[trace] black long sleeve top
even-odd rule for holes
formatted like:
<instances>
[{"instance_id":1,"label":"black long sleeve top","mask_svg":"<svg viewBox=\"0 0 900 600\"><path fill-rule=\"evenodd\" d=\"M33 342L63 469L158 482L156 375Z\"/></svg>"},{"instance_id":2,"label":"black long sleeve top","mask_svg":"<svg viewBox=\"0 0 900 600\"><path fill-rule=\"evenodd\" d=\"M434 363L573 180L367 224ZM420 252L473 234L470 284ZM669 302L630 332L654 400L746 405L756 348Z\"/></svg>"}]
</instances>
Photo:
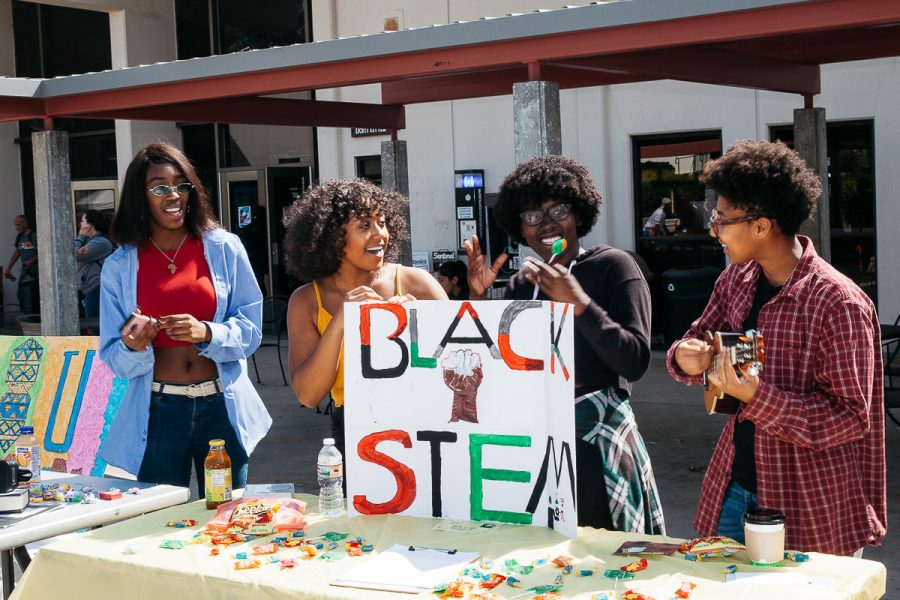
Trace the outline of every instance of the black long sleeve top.
<instances>
[{"instance_id":1,"label":"black long sleeve top","mask_svg":"<svg viewBox=\"0 0 900 600\"><path fill-rule=\"evenodd\" d=\"M651 310L649 287L634 259L626 252L604 245L599 245L579 255L570 271L592 300L587 309L574 321L575 386L591 390L611 386L616 386L630 393L632 382L640 378L649 366L650 356L650 330ZM532 299L534 286L519 272L510 280L505 295L506 299ZM539 292L538 299L550 300Z\"/></svg>"}]
</instances>

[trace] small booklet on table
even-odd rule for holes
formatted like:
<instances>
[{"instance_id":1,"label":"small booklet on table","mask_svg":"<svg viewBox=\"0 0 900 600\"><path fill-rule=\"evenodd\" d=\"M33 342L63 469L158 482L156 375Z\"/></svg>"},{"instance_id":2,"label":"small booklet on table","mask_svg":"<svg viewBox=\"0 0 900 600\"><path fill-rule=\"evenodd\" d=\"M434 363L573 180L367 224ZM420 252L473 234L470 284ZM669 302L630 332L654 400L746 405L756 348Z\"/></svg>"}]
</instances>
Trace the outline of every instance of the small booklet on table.
<instances>
[{"instance_id":1,"label":"small booklet on table","mask_svg":"<svg viewBox=\"0 0 900 600\"><path fill-rule=\"evenodd\" d=\"M330 585L409 593L419 593L432 590L436 586L454 579L465 565L479 558L479 553L418 546L407 546L396 544L386 550L373 555L365 562L343 574Z\"/></svg>"}]
</instances>

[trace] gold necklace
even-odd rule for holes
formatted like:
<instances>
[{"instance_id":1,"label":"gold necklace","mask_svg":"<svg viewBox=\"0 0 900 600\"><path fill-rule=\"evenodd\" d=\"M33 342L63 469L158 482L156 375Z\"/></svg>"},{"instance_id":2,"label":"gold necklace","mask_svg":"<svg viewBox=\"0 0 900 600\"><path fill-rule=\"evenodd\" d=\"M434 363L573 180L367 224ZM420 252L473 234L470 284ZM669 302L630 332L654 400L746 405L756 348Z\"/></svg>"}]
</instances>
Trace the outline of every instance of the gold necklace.
<instances>
[{"instance_id":1,"label":"gold necklace","mask_svg":"<svg viewBox=\"0 0 900 600\"><path fill-rule=\"evenodd\" d=\"M149 238L150 242L169 262L167 267L171 275L174 275L177 269L175 262L178 253L185 242L188 235L186 232L185 235L174 251L174 255L170 258L167 253L160 248L151 238Z\"/></svg>"}]
</instances>

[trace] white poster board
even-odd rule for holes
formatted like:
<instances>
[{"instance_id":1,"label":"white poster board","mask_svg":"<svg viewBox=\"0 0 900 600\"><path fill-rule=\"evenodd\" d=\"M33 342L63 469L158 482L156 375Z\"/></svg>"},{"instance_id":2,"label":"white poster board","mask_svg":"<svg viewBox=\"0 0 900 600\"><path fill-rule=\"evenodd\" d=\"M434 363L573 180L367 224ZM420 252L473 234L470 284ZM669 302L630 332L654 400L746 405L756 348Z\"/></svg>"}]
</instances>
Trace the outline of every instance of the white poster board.
<instances>
[{"instance_id":1,"label":"white poster board","mask_svg":"<svg viewBox=\"0 0 900 600\"><path fill-rule=\"evenodd\" d=\"M394 514L549 526L569 537L577 535L575 487L573 314L571 304L522 300L473 302L421 301L402 304L376 303L345 303L345 384L346 480L349 514Z\"/></svg>"}]
</instances>

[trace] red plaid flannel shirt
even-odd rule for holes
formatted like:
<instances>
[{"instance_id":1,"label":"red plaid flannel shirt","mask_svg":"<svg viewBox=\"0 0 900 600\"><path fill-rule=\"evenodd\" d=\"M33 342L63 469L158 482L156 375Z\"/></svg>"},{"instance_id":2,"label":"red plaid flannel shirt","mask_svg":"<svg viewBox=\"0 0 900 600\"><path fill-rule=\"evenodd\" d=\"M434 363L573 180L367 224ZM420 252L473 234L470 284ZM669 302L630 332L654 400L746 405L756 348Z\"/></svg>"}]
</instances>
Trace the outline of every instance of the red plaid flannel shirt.
<instances>
[{"instance_id":1,"label":"red plaid flannel shirt","mask_svg":"<svg viewBox=\"0 0 900 600\"><path fill-rule=\"evenodd\" d=\"M777 295L760 310L757 329L765 336L765 362L757 392L738 414L729 418L718 441L704 479L693 527L702 535L715 534L725 490L730 481L734 454L733 434L735 419L748 419L755 423L755 457L759 505L780 510L786 514L786 546L795 550L848 554L866 545L877 545L886 533L886 486L882 358L879 323L873 303L855 284L819 257L809 239L798 235L804 250L800 261ZM701 338L705 330L738 332L751 309L761 269L755 261L729 266L716 282L710 302L683 338ZM675 343L668 351L667 366L674 379L689 384L702 383L702 377L687 376L674 362Z\"/></svg>"}]
</instances>

